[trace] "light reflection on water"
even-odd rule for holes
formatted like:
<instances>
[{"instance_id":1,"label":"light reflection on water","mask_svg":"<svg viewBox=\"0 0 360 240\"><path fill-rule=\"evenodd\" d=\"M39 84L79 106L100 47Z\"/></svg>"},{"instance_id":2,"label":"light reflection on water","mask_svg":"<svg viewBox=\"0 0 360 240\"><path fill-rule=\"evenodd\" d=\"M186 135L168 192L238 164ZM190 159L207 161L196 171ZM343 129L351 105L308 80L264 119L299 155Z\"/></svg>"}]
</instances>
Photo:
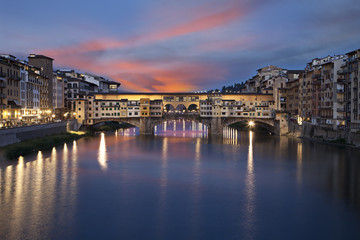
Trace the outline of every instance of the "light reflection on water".
<instances>
[{"instance_id":1,"label":"light reflection on water","mask_svg":"<svg viewBox=\"0 0 360 240\"><path fill-rule=\"evenodd\" d=\"M158 125L156 130L170 135L138 136L138 129L119 130L113 134L102 134L98 137L76 141L46 151L20 158L17 162L0 162L0 239L286 239L329 239L336 235L345 239L357 239L360 233L358 226L360 222L360 185L358 153L352 149L345 149L288 138L258 135L253 132L239 132L233 129L224 129L224 137L220 139L203 136L205 127L193 122L177 121ZM186 129L185 137L180 129Z\"/></svg>"},{"instance_id":2,"label":"light reflection on water","mask_svg":"<svg viewBox=\"0 0 360 240\"><path fill-rule=\"evenodd\" d=\"M245 214L244 212L245 219L243 223L244 227L244 235L246 239L255 239L256 227L255 221L256 213L255 196L256 198L255 191L256 191L255 180L254 166L253 157L253 134L251 130L249 133L249 145L248 150L247 167L247 171L245 181L245 204L244 208Z\"/></svg>"},{"instance_id":3,"label":"light reflection on water","mask_svg":"<svg viewBox=\"0 0 360 240\"><path fill-rule=\"evenodd\" d=\"M107 168L107 156L106 149L105 134L101 132L100 143L98 154L98 161L100 165L101 169L105 171Z\"/></svg>"},{"instance_id":4,"label":"light reflection on water","mask_svg":"<svg viewBox=\"0 0 360 240\"><path fill-rule=\"evenodd\" d=\"M182 119L178 120L166 121L154 127L154 135L159 136L163 136L184 137L191 137L196 138L194 137L206 138L208 135L208 130L207 126L201 123L194 121L190 121Z\"/></svg>"}]
</instances>

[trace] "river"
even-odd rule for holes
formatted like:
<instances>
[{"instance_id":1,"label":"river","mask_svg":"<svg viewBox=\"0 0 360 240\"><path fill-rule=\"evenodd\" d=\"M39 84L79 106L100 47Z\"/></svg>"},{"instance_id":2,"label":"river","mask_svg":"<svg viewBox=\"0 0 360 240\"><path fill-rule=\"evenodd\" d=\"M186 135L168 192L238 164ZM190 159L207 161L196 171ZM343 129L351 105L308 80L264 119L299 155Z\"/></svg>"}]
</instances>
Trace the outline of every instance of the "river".
<instances>
[{"instance_id":1,"label":"river","mask_svg":"<svg viewBox=\"0 0 360 240\"><path fill-rule=\"evenodd\" d=\"M20 158L14 162L1 160L0 167L0 239L360 239L360 150L322 144L294 138L280 137L262 133L242 132L226 128L223 138L207 137L206 127L194 122L176 121L157 126L155 136L139 136L137 128L113 133L102 133L95 137L83 139L59 146L49 151L40 152Z\"/></svg>"}]
</instances>

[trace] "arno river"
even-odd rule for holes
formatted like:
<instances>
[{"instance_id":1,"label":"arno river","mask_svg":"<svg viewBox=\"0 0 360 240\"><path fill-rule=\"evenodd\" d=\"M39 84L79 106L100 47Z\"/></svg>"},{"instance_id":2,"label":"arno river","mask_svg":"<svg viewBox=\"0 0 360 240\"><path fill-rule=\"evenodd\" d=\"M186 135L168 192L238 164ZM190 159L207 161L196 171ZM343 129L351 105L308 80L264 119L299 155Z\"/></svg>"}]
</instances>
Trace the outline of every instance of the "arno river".
<instances>
[{"instance_id":1,"label":"arno river","mask_svg":"<svg viewBox=\"0 0 360 240\"><path fill-rule=\"evenodd\" d=\"M360 239L360 157L359 150L316 143L298 139L251 132L238 132L228 129L224 133L224 138L207 138L205 127L196 123L179 121L157 126L155 136L138 136L135 129L105 134L56 147L52 150L33 154L12 162L1 160L0 165L0 239Z\"/></svg>"}]
</instances>

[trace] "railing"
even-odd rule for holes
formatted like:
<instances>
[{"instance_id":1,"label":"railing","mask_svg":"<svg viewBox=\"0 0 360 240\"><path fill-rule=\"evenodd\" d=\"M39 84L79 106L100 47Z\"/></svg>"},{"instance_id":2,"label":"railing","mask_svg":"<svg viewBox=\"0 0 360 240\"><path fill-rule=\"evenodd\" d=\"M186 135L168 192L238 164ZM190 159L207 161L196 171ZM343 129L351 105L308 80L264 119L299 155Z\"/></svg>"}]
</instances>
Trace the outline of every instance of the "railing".
<instances>
[{"instance_id":1,"label":"railing","mask_svg":"<svg viewBox=\"0 0 360 240\"><path fill-rule=\"evenodd\" d=\"M7 86L6 82L0 82L0 88L6 88Z\"/></svg>"},{"instance_id":2,"label":"railing","mask_svg":"<svg viewBox=\"0 0 360 240\"><path fill-rule=\"evenodd\" d=\"M0 72L0 77L4 77L5 79L6 75L4 72L3 72Z\"/></svg>"},{"instance_id":3,"label":"railing","mask_svg":"<svg viewBox=\"0 0 360 240\"><path fill-rule=\"evenodd\" d=\"M5 104L0 104L0 109L7 109L7 105Z\"/></svg>"},{"instance_id":4,"label":"railing","mask_svg":"<svg viewBox=\"0 0 360 240\"><path fill-rule=\"evenodd\" d=\"M345 99L343 98L337 98L337 102L345 102Z\"/></svg>"},{"instance_id":5,"label":"railing","mask_svg":"<svg viewBox=\"0 0 360 240\"><path fill-rule=\"evenodd\" d=\"M0 98L6 98L8 96L5 94L0 94Z\"/></svg>"},{"instance_id":6,"label":"railing","mask_svg":"<svg viewBox=\"0 0 360 240\"><path fill-rule=\"evenodd\" d=\"M312 85L316 85L321 84L321 80L317 79L317 80L311 82Z\"/></svg>"},{"instance_id":7,"label":"railing","mask_svg":"<svg viewBox=\"0 0 360 240\"><path fill-rule=\"evenodd\" d=\"M337 91L336 89L337 93L344 93L344 89L337 89Z\"/></svg>"},{"instance_id":8,"label":"railing","mask_svg":"<svg viewBox=\"0 0 360 240\"><path fill-rule=\"evenodd\" d=\"M343 108L337 108L337 112L345 112L347 111Z\"/></svg>"},{"instance_id":9,"label":"railing","mask_svg":"<svg viewBox=\"0 0 360 240\"><path fill-rule=\"evenodd\" d=\"M317 78L318 79L322 78L322 75L320 74L312 74L312 78Z\"/></svg>"},{"instance_id":10,"label":"railing","mask_svg":"<svg viewBox=\"0 0 360 240\"><path fill-rule=\"evenodd\" d=\"M337 74L342 75L347 73L349 71L345 68L340 70L339 71L338 69Z\"/></svg>"}]
</instances>

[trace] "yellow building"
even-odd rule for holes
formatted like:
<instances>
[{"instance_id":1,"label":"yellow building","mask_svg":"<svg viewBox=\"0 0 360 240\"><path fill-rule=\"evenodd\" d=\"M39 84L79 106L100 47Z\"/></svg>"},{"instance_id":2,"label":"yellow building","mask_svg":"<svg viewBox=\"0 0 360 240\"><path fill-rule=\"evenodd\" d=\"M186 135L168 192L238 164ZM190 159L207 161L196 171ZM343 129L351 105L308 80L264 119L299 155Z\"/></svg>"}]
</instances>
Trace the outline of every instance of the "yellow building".
<instances>
[{"instance_id":1,"label":"yellow building","mask_svg":"<svg viewBox=\"0 0 360 240\"><path fill-rule=\"evenodd\" d=\"M150 98L141 98L140 101L140 116L143 117L149 117L150 115Z\"/></svg>"}]
</instances>

